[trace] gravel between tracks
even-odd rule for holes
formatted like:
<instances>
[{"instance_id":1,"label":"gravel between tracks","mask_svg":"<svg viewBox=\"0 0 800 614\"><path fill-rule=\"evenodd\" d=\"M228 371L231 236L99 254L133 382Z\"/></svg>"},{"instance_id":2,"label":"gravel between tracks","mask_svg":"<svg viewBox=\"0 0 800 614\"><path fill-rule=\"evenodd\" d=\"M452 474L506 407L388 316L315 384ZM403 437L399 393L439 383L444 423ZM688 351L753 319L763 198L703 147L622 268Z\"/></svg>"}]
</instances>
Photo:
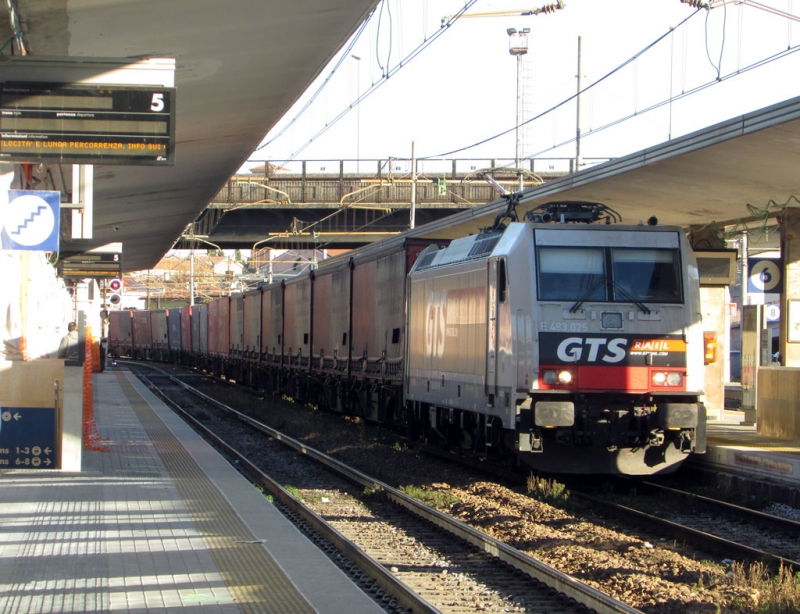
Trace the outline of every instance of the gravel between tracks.
<instances>
[{"instance_id":1,"label":"gravel between tracks","mask_svg":"<svg viewBox=\"0 0 800 614\"><path fill-rule=\"evenodd\" d=\"M394 487L412 485L424 489L446 491L459 500L445 512L628 604L649 614L757 612L759 595L752 590L732 585L726 566L693 558L693 552L657 535L643 537L640 531L627 531L585 509L574 513L543 503L510 488L490 482L481 474L409 450L384 431L358 421L328 414L269 397L259 397L207 378L193 378L190 384L206 393L315 448L331 455Z\"/></svg>"}]
</instances>

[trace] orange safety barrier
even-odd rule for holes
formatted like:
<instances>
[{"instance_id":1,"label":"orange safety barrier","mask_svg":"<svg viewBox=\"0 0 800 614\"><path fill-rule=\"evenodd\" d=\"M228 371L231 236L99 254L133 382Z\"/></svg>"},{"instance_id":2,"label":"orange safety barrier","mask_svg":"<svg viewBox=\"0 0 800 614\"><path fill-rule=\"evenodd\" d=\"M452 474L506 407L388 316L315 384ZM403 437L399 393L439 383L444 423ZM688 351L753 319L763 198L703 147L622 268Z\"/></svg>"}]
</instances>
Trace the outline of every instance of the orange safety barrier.
<instances>
[{"instance_id":1,"label":"orange safety barrier","mask_svg":"<svg viewBox=\"0 0 800 614\"><path fill-rule=\"evenodd\" d=\"M87 326L85 332L84 366L83 373L83 444L85 449L95 451L108 451L109 447L102 440L97 429L93 408L93 384L92 379L95 368L94 349L95 345L90 327ZM99 371L99 349L97 362Z\"/></svg>"},{"instance_id":2,"label":"orange safety barrier","mask_svg":"<svg viewBox=\"0 0 800 614\"><path fill-rule=\"evenodd\" d=\"M92 345L92 366L93 372L97 373L100 372L100 342L97 340L93 340Z\"/></svg>"}]
</instances>

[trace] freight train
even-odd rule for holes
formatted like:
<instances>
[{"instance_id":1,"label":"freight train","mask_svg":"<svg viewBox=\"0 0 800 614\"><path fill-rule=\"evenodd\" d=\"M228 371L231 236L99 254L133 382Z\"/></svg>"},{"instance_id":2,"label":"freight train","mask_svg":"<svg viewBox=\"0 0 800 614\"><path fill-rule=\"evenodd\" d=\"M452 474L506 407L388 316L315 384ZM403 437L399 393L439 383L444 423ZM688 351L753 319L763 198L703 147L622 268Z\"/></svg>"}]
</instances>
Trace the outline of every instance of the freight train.
<instances>
[{"instance_id":1,"label":"freight train","mask_svg":"<svg viewBox=\"0 0 800 614\"><path fill-rule=\"evenodd\" d=\"M570 202L541 205L518 221L512 200L490 229L445 244L402 236L347 253L297 277L198 305L166 310L112 312L108 349L113 355L181 363L305 403L397 427L421 440L439 443L456 452L505 457L544 473L652 475L673 472L689 454L705 452L705 409L702 401L705 346L701 323L698 270L695 258L681 228L655 225L621 225L615 211L595 203Z\"/></svg>"}]
</instances>

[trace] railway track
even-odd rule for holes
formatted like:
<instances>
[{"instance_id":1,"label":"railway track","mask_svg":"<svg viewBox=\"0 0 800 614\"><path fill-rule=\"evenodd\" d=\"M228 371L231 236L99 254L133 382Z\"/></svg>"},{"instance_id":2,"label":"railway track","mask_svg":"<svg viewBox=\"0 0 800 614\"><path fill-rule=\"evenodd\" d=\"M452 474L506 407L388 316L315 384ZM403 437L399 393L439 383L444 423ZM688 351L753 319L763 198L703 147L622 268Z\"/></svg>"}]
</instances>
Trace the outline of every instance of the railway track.
<instances>
[{"instance_id":1,"label":"railway track","mask_svg":"<svg viewBox=\"0 0 800 614\"><path fill-rule=\"evenodd\" d=\"M749 569L738 565L757 557L741 555L722 544L716 550L696 539L667 539L672 534L606 511L591 503L576 503L575 489L571 489L553 506L548 504L551 486L564 487L550 480L531 482L507 481L504 468L497 477L488 478L497 471L468 462L466 467L452 454L445 456L451 463L431 458L424 447L413 446L386 430L353 417L339 416L271 396L204 373L175 366L161 366L215 398L235 405L256 418L367 473L379 475L383 481L393 485L413 485L445 494L456 502L441 507L448 514L626 604L652 614L705 614L709 609L730 607L740 612L761 612L759 593L741 576ZM468 593L477 599L466 610L481 612L485 601L502 605L502 611L519 611L516 606L479 587ZM312 489L302 493L312 510L321 505L320 515L335 509L337 499ZM453 568L432 565L439 560L432 555L420 566L432 566L443 572L439 580L457 578L456 589L471 585ZM349 507L365 507L356 500ZM630 485L616 489L624 493Z\"/></svg>"},{"instance_id":2,"label":"railway track","mask_svg":"<svg viewBox=\"0 0 800 614\"><path fill-rule=\"evenodd\" d=\"M162 371L157 375L142 376L163 396L234 461L309 531L358 583L390 612L544 612L634 613L639 611L606 595L445 514L380 481L362 473L227 406ZM211 430L230 433L223 438L235 441L242 449L236 450ZM253 428L270 439L255 437Z\"/></svg>"},{"instance_id":3,"label":"railway track","mask_svg":"<svg viewBox=\"0 0 800 614\"><path fill-rule=\"evenodd\" d=\"M691 543L693 547L730 558L740 558L747 561L760 561L776 569L782 566L800 570L800 526L798 522L652 482L627 483L630 495L612 500L573 490L573 494L596 506L602 506L612 514L629 522L645 526L662 534Z\"/></svg>"}]
</instances>

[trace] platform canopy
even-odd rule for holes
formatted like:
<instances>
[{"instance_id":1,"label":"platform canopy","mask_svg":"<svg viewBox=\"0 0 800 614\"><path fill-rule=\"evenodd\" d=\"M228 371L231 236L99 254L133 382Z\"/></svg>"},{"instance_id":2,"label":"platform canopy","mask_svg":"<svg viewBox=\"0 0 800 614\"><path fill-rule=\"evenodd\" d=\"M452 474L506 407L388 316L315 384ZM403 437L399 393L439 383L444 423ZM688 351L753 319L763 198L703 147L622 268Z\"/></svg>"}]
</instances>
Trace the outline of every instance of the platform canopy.
<instances>
[{"instance_id":1,"label":"platform canopy","mask_svg":"<svg viewBox=\"0 0 800 614\"><path fill-rule=\"evenodd\" d=\"M174 166L96 166L94 173L94 228L92 240L62 244L62 253L81 251L104 244L123 242L125 270L147 269L155 265L188 225L211 201L228 178L240 168L266 134L300 96L376 5L378 0L154 0L77 2L73 0L13 0L28 55L106 58L175 58L176 122ZM0 10L0 37L5 43L12 35L6 2ZM61 174L71 191L71 171L68 165Z\"/></svg>"}]
</instances>

